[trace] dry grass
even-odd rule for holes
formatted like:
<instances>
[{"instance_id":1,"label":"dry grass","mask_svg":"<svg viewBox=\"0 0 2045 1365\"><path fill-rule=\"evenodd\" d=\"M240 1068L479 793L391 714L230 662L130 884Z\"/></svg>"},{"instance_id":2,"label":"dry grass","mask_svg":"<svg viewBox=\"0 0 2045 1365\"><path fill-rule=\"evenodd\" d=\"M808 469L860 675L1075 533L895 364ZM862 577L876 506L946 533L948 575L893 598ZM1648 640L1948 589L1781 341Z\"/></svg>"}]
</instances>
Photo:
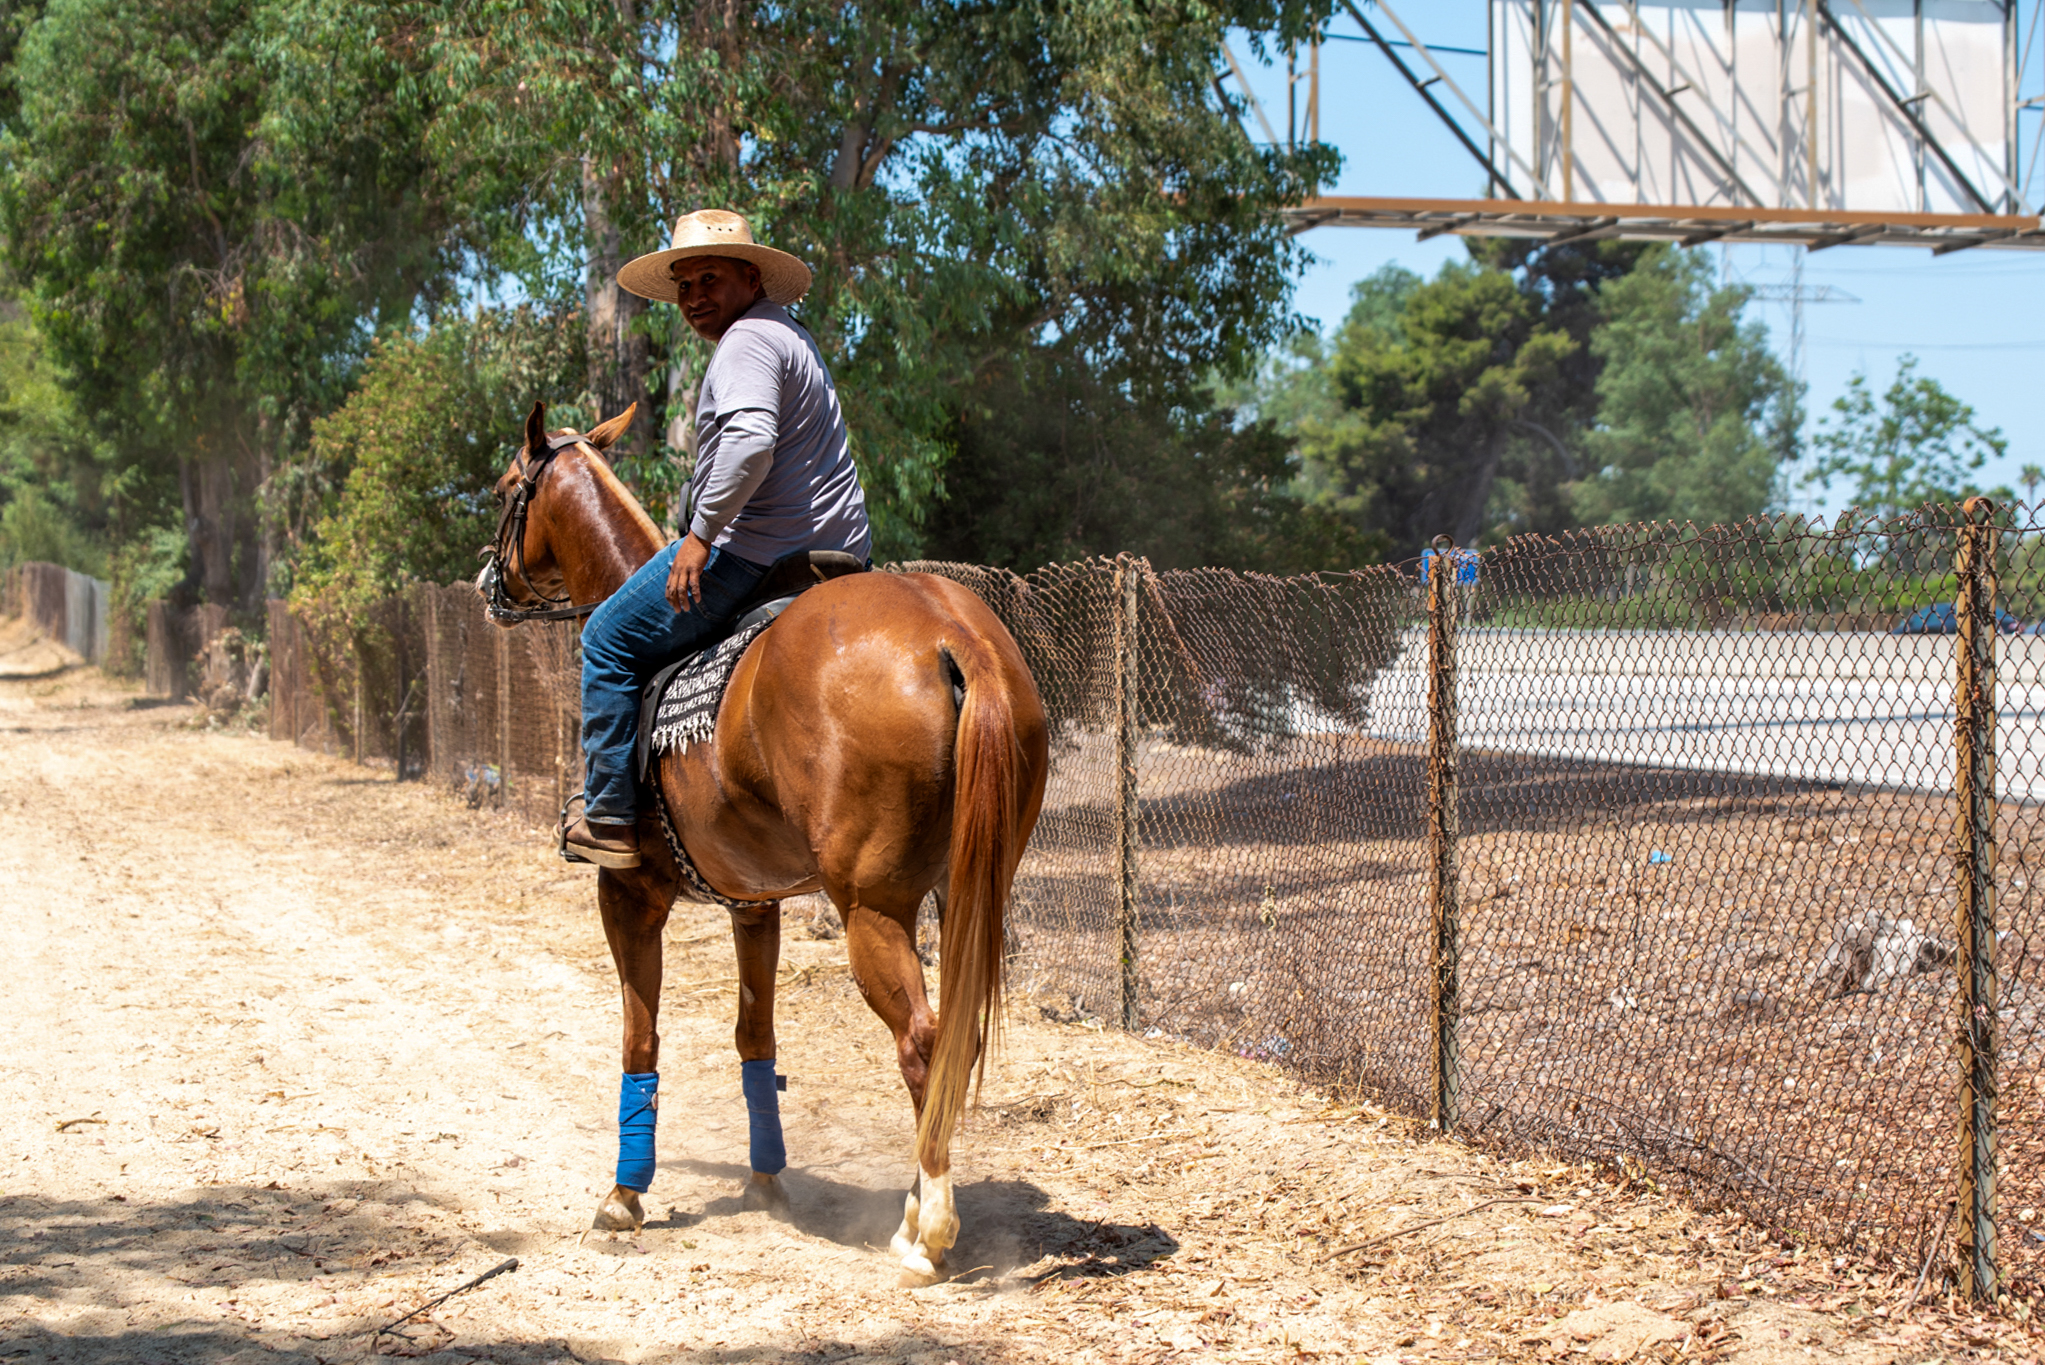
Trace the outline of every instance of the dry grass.
<instances>
[{"instance_id":1,"label":"dry grass","mask_svg":"<svg viewBox=\"0 0 2045 1365\"><path fill-rule=\"evenodd\" d=\"M1868 990L1829 996L1814 979L1840 924L1870 913L1951 938L1951 804L1941 796L1477 753L1463 757L1460 817L1462 1130L1500 1152L1557 1152L1654 1176L1698 1198L1731 1202L1779 1232L1918 1266L1954 1187L1956 983L1950 969L1904 974ZM1323 736L1253 756L1145 745L1140 953L1145 1026L1227 1051L1282 1063L1310 1081L1410 1112L1431 1113L1431 932L1423 765L1409 748ZM1087 739L1062 757L1045 823L1025 869L1024 941L1040 983L1066 987L1086 1011L1114 1018L1117 967L1105 745ZM2045 968L2045 937L2035 933L2032 851L2045 837L2045 810L2008 803L2001 824L2004 1264L2029 1293L2045 1260L2045 1235L2021 1211L2045 1209L2045 1123L2037 1086L2045 1047L2036 982Z\"/></svg>"}]
</instances>

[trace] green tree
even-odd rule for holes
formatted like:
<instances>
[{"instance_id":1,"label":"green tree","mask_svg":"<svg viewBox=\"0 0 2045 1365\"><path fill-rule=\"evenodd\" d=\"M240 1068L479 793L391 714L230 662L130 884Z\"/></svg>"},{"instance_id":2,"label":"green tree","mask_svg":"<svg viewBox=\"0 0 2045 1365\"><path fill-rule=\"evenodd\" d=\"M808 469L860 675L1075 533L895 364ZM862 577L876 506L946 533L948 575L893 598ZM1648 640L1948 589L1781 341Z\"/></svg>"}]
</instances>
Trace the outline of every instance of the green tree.
<instances>
[{"instance_id":1,"label":"green tree","mask_svg":"<svg viewBox=\"0 0 2045 1365\"><path fill-rule=\"evenodd\" d=\"M1955 397L1934 379L1917 375L1917 358L1906 354L1899 361L1896 377L1878 400L1864 371L1856 371L1811 440L1817 456L1802 482L1830 489L1836 481L1848 481L1856 504L1864 511L1886 517L1909 512L1929 502L1954 502L1983 492L1973 478L1989 459L2004 456L2008 443L1999 429L1978 426L1973 408Z\"/></svg>"},{"instance_id":2,"label":"green tree","mask_svg":"<svg viewBox=\"0 0 2045 1365\"><path fill-rule=\"evenodd\" d=\"M251 605L265 590L282 523L263 506L280 459L301 441L306 422L339 401L376 329L409 324L421 291L444 278L460 243L447 235L419 144L385 108L362 100L346 66L283 42L261 0L55 0L20 28L6 84L6 173L0 192L9 262L29 290L36 323L90 418L94 436L122 456L116 534L137 537L169 516L186 529L193 585L212 601ZM317 128L285 117L280 68L310 82L330 78Z\"/></svg>"},{"instance_id":3,"label":"green tree","mask_svg":"<svg viewBox=\"0 0 2045 1365\"><path fill-rule=\"evenodd\" d=\"M1362 530L1389 536L1395 554L1412 554L1444 530L1465 545L1586 524L1664 517L1728 521L1760 511L1771 495L1779 462L1793 457L1799 415L1788 379L1768 354L1762 329L1740 321L1744 292L1711 289L1706 264L1690 253L1638 244L1546 244L1484 240L1471 243L1472 263L1448 265L1430 282L1392 265L1357 285L1351 312L1333 338L1299 337L1264 362L1246 405L1292 434L1304 462L1300 490Z\"/></svg>"},{"instance_id":4,"label":"green tree","mask_svg":"<svg viewBox=\"0 0 2045 1365\"><path fill-rule=\"evenodd\" d=\"M1054 366L1075 371L1054 388L1090 383L1168 408L1193 396L1208 371L1243 369L1286 329L1292 268L1303 258L1269 210L1299 198L1334 169L1326 148L1289 152L1252 148L1215 92L1220 35L1232 27L1302 36L1325 11L1289 3L1057 5L1031 0L945 5L720 5L592 0L541 6L515 0L458 5L419 0L392 11L390 33L431 35L392 59L424 62L449 95L427 139L487 228L488 261L549 298L571 278L583 285L594 406L611 412L650 388L675 448L683 452L703 355L664 304L649 309L610 288L616 260L658 244L678 212L717 203L745 212L765 239L802 255L818 272L800 313L835 369L874 508L881 554L911 553L976 397L1019 390ZM356 22L360 7L304 0Z\"/></svg>"},{"instance_id":5,"label":"green tree","mask_svg":"<svg viewBox=\"0 0 2045 1365\"><path fill-rule=\"evenodd\" d=\"M108 509L110 452L94 439L91 424L79 410L32 319L16 301L0 298L0 564L34 560L54 562L97 576L106 573L105 535Z\"/></svg>"},{"instance_id":6,"label":"green tree","mask_svg":"<svg viewBox=\"0 0 2045 1365\"><path fill-rule=\"evenodd\" d=\"M1165 407L1130 400L1072 367L1048 366L1027 385L977 395L985 406L960 427L944 493L924 533L931 557L1001 565L1025 572L1045 563L1126 550L1146 555L1160 569L1220 565L1278 573L1351 568L1379 560L1384 548L1327 509L1303 501L1294 489L1298 472L1289 439L1268 419L1241 421L1228 406Z\"/></svg>"},{"instance_id":7,"label":"green tree","mask_svg":"<svg viewBox=\"0 0 2045 1365\"><path fill-rule=\"evenodd\" d=\"M1584 525L1661 520L1730 523L1758 513L1770 502L1781 463L1795 458L1801 417L1792 380L1768 351L1763 327L1740 317L1751 291L1738 287L1713 288L1708 261L1694 253L1658 245L1631 273L1602 285L1598 295L1599 324L1589 346L1597 361L1597 425L1581 442L1587 468L1571 490L1575 515Z\"/></svg>"},{"instance_id":8,"label":"green tree","mask_svg":"<svg viewBox=\"0 0 2045 1365\"><path fill-rule=\"evenodd\" d=\"M1605 287L1636 269L1649 244L1610 241L1546 243L1531 239L1471 238L1466 243L1473 259L1493 269L1509 271L1538 309L1543 325L1568 337L1575 346L1557 363L1552 380L1534 395L1535 402L1512 424L1485 518L1488 538L1530 532L1550 535L1580 522L1571 497L1572 486L1586 471L1581 441L1597 421L1597 381L1604 364L1590 343L1601 322L1600 298Z\"/></svg>"},{"instance_id":9,"label":"green tree","mask_svg":"<svg viewBox=\"0 0 2045 1365\"><path fill-rule=\"evenodd\" d=\"M1576 345L1562 330L1544 324L1538 300L1501 270L1453 263L1422 285L1392 275L1367 285L1334 343L1326 368L1339 410L1331 417L1301 419L1296 429L1307 481L1317 498L1364 532L1387 537L1393 554L1414 554L1437 533L1448 532L1461 544L1474 544L1488 528L1487 510L1509 445L1523 430Z\"/></svg>"},{"instance_id":10,"label":"green tree","mask_svg":"<svg viewBox=\"0 0 2045 1365\"><path fill-rule=\"evenodd\" d=\"M1335 422L1344 410L1330 367L1338 342L1306 325L1261 357L1250 373L1234 381L1218 377L1215 387L1217 400L1248 418L1266 421L1287 432L1307 424ZM1424 282L1418 274L1390 263L1351 285L1351 305L1345 319L1347 333L1366 331L1393 335L1408 296Z\"/></svg>"},{"instance_id":11,"label":"green tree","mask_svg":"<svg viewBox=\"0 0 2045 1365\"><path fill-rule=\"evenodd\" d=\"M1474 261L1430 282L1394 264L1355 285L1350 313L1331 338L1303 332L1266 358L1249 388L1229 391L1230 399L1293 435L1304 461L1298 489L1318 507L1341 510L1353 525L1410 554L1440 530L1485 540L1528 531L1551 533L1577 523L1568 492L1582 469L1581 437L1595 421L1596 379L1603 363L1589 352L1600 287L1632 270L1644 247L1614 242L1548 244L1475 238L1466 244ZM1493 380L1510 376L1523 344L1538 333L1541 341L1524 359L1539 381L1511 390L1502 404L1475 394L1464 412L1460 387L1494 366ZM1432 379L1414 387L1419 354L1447 340L1459 344L1460 357L1444 357ZM1402 365L1408 368L1402 391L1337 380ZM1489 365L1469 344L1474 328L1491 339ZM1444 304L1465 309L1464 319L1444 332ZM1412 402L1430 382L1443 385L1435 399ZM1454 413L1438 399L1456 393ZM1420 308L1408 329L1407 309Z\"/></svg>"},{"instance_id":12,"label":"green tree","mask_svg":"<svg viewBox=\"0 0 2045 1365\"><path fill-rule=\"evenodd\" d=\"M377 340L420 335L460 297L578 303L583 369L547 398L585 420L649 393L653 407L620 465L658 508L687 463L690 412L705 353L668 306L646 308L610 283L619 260L659 243L677 212L728 203L818 269L801 313L836 369L887 554L912 553L954 456L996 449L972 428L1030 393L1088 394L1114 411L1161 414L1208 451L1205 376L1240 371L1291 328L1287 299L1300 253L1272 214L1333 171L1333 153L1253 148L1215 82L1219 35L1235 26L1284 39L1311 31L1326 8L1280 0L1062 7L1032 0L956 5L709 5L668 0L403 0L371 7L316 0L56 0L7 12L0 33L4 244L57 366L117 468L107 482L109 536L141 546L160 577L164 526L182 527L192 592L243 605L292 579L292 564L340 514L353 446L310 436L356 387ZM1252 459L1241 490L1269 483Z\"/></svg>"},{"instance_id":13,"label":"green tree","mask_svg":"<svg viewBox=\"0 0 2045 1365\"><path fill-rule=\"evenodd\" d=\"M474 575L477 552L494 533L498 509L492 486L507 466L530 394L579 379L582 356L578 318L529 310L446 319L422 336L397 334L378 341L348 402L313 424L307 460L338 474L341 490L333 509L317 522L304 545L292 601L315 619L343 623L358 619L370 604L414 582L451 582Z\"/></svg>"}]
</instances>

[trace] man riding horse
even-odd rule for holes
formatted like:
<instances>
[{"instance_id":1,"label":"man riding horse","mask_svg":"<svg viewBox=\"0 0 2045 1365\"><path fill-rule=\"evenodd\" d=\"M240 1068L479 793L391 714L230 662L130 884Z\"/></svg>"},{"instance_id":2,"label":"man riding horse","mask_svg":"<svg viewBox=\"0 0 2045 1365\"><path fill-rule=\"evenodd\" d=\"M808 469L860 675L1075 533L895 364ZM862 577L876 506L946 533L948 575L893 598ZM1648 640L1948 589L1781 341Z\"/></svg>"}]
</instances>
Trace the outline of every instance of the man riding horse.
<instances>
[{"instance_id":1,"label":"man riding horse","mask_svg":"<svg viewBox=\"0 0 2045 1365\"><path fill-rule=\"evenodd\" d=\"M740 607L778 558L806 550L843 551L864 562L872 549L865 500L832 377L811 335L784 310L808 290L812 272L798 258L754 241L747 220L731 211L701 210L678 219L669 249L637 257L619 270L618 284L637 295L677 303L692 329L716 346L702 382L696 414L698 455L691 486L687 533L647 562L592 614L583 634L582 733L586 770L584 815L564 832L567 849L590 863L620 870L639 866L639 801L634 766L641 692L656 670L677 658L708 647L727 633Z\"/></svg>"},{"instance_id":2,"label":"man riding horse","mask_svg":"<svg viewBox=\"0 0 2045 1365\"><path fill-rule=\"evenodd\" d=\"M530 410L522 445L497 484L504 511L477 585L500 626L593 613L584 633L586 814L563 834L565 850L599 864L595 899L619 978L623 1014L616 1183L599 1203L593 1226L614 1231L640 1228L656 1164L663 931L679 893L729 912L737 966L735 1043L749 1124L748 1207L785 1205L775 1010L782 899L822 891L839 914L853 983L893 1037L895 1059L915 1111L914 1176L891 1247L910 1278L929 1283L959 1234L949 1144L1001 1014L1006 911L1018 863L1041 808L1049 764L1049 724L1022 651L989 606L964 586L929 573L854 573L871 552L864 501L830 375L811 338L782 311L811 279L800 261L756 243L738 215L705 210L678 222L671 249L634 260L619 275L624 288L679 303L693 328L716 343L697 413L701 442L687 536L670 545L604 456L633 418L630 409L585 432L547 430L544 402ZM635 731L642 685L663 664L725 637L740 607L807 586L742 647L722 680L709 742L653 743L643 790L635 785ZM918 906L940 889L946 906L940 960L942 1015L929 999L914 936Z\"/></svg>"}]
</instances>

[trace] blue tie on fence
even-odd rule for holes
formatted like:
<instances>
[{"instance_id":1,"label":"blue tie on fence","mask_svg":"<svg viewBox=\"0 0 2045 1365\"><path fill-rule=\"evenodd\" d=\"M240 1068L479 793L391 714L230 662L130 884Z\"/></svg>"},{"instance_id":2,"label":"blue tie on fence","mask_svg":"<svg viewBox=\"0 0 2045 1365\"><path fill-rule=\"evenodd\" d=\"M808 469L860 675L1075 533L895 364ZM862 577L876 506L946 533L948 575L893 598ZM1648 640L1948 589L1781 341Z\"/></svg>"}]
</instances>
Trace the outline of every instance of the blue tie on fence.
<instances>
[{"instance_id":1,"label":"blue tie on fence","mask_svg":"<svg viewBox=\"0 0 2045 1365\"><path fill-rule=\"evenodd\" d=\"M1455 567L1454 582L1459 585L1475 585L1478 581L1480 557L1477 551L1465 549L1439 551L1431 549L1424 549L1421 558L1421 583L1428 583L1432 561L1439 555L1446 556Z\"/></svg>"}]
</instances>

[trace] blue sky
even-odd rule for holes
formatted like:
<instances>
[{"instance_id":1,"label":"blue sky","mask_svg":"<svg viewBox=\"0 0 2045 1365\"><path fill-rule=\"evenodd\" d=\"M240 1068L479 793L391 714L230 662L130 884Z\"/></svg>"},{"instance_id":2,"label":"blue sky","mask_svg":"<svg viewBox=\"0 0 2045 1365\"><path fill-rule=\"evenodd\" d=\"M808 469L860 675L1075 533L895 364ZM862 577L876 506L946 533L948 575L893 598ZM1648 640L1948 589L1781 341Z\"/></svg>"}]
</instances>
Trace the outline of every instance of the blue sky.
<instances>
[{"instance_id":1,"label":"blue sky","mask_svg":"<svg viewBox=\"0 0 2045 1365\"><path fill-rule=\"evenodd\" d=\"M2009 457L1984 473L1988 482L2015 485L2019 466L2045 459L2045 253L1975 250L1934 258L1928 250L1896 247L1842 247L1806 255L1805 285L1833 285L1861 302L1807 306L1805 364L1812 421L1838 397L1857 368L1884 388L1904 352L1918 355L1921 373L1936 378L2009 439ZM1330 194L1473 198L1481 195L1482 177L1475 163L1373 46L1335 40L1323 46L1321 136L1345 153L1344 167ZM1301 238L1318 259L1300 279L1296 303L1300 311L1328 326L1341 319L1353 283L1389 261L1428 275L1446 261L1467 258L1459 240L1448 236L1417 244L1409 231L1322 227ZM1427 44L1484 49L1485 7L1481 0L1407 2L1398 12ZM1780 246L1703 247L1730 277L1753 284L1787 284L1793 252ZM1484 104L1485 58L1444 53L1438 59L1474 100ZM1283 69L1251 70L1252 81L1275 124L1284 120ZM1766 323L1778 353L1787 353L1790 320L1787 305L1755 304L1751 315ZM2034 109L2021 116L2022 153L2028 160L2045 119ZM2045 52L2031 54L2025 93L2038 93ZM2038 0L2023 0L2019 12L2019 37L2030 30ZM1337 34L1359 32L1346 15L1334 26ZM1820 504L1834 510L1845 502L1837 489ZM1245 44L1235 42L1236 56L1251 63Z\"/></svg>"}]
</instances>

